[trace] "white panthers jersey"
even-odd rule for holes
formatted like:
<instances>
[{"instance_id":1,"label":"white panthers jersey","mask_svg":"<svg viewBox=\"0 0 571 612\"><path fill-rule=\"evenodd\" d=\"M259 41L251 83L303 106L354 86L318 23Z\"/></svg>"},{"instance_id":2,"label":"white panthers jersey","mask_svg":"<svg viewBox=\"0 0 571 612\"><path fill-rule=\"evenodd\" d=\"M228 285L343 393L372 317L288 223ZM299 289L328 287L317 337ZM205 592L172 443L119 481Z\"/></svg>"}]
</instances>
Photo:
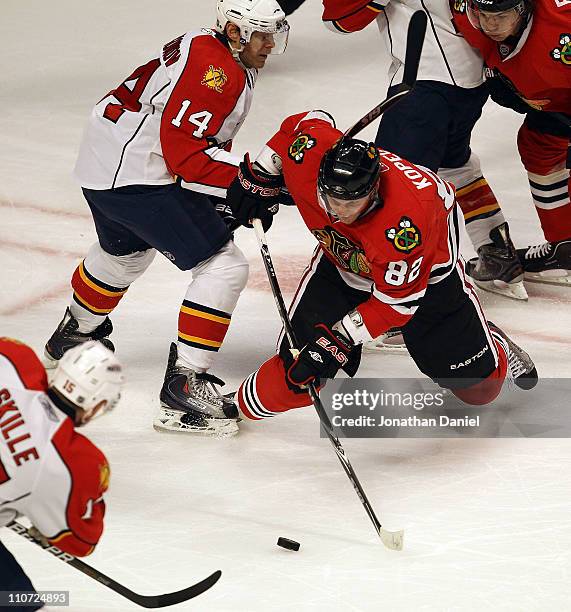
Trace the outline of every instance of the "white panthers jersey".
<instances>
[{"instance_id":1,"label":"white panthers jersey","mask_svg":"<svg viewBox=\"0 0 571 612\"><path fill-rule=\"evenodd\" d=\"M472 48L456 30L452 18L452 14L448 0L378 0L371 2L359 0L323 0L324 8L323 19L328 28L341 33L348 33L360 30L375 19L384 42L389 53L393 59L389 73L392 83L398 83L402 81L408 27L412 14L418 10L422 10L427 14L428 24L418 74L418 80L432 80L468 88L476 87L483 82L483 62L479 52Z\"/></svg>"},{"instance_id":2,"label":"white panthers jersey","mask_svg":"<svg viewBox=\"0 0 571 612\"><path fill-rule=\"evenodd\" d=\"M184 186L203 193L224 196L228 185L236 175L240 159L230 152L232 140L245 119L251 105L257 70L245 68L235 60L226 42L211 30L203 30L184 34L163 46L158 57L139 67L120 85L109 93L94 107L83 137L74 175L83 187L100 190L132 185L158 185L171 183L179 176Z\"/></svg>"},{"instance_id":3,"label":"white panthers jersey","mask_svg":"<svg viewBox=\"0 0 571 612\"><path fill-rule=\"evenodd\" d=\"M109 484L109 469L105 457L88 439L77 433L71 420L51 402L45 392L46 382L45 370L30 348L11 339L0 338L0 526L6 525L20 515L26 515L38 530L53 544L75 556L89 554L98 541L103 528L104 503L101 497Z\"/></svg>"}]
</instances>

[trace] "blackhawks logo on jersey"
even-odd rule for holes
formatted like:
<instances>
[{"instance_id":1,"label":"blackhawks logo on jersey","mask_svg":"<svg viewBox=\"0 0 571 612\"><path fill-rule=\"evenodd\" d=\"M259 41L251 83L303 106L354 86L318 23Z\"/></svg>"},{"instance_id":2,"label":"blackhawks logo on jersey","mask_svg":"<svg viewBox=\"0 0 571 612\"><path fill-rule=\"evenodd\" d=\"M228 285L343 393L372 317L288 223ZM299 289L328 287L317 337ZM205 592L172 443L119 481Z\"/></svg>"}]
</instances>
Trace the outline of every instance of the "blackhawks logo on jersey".
<instances>
[{"instance_id":1,"label":"blackhawks logo on jersey","mask_svg":"<svg viewBox=\"0 0 571 612\"><path fill-rule=\"evenodd\" d=\"M398 252L409 253L421 244L421 234L419 229L415 226L410 218L403 216L401 219L397 228L388 228L385 233L386 237Z\"/></svg>"},{"instance_id":2,"label":"blackhawks logo on jersey","mask_svg":"<svg viewBox=\"0 0 571 612\"><path fill-rule=\"evenodd\" d=\"M310 149L316 145L317 141L308 134L300 134L290 146L288 150L288 156L293 159L295 163L299 164L303 161L306 151Z\"/></svg>"},{"instance_id":3,"label":"blackhawks logo on jersey","mask_svg":"<svg viewBox=\"0 0 571 612\"><path fill-rule=\"evenodd\" d=\"M227 76L222 68L216 68L212 65L210 65L203 78L201 84L206 86L211 89L222 94L224 85L229 81Z\"/></svg>"},{"instance_id":4,"label":"blackhawks logo on jersey","mask_svg":"<svg viewBox=\"0 0 571 612\"><path fill-rule=\"evenodd\" d=\"M365 255L364 250L328 225L324 228L311 231L314 234L324 250L328 252L340 265L344 269L360 275L371 275L371 266Z\"/></svg>"},{"instance_id":5,"label":"blackhawks logo on jersey","mask_svg":"<svg viewBox=\"0 0 571 612\"><path fill-rule=\"evenodd\" d=\"M560 47L557 47L551 51L551 57L556 61L560 61L566 65L571 65L571 34L562 33L559 40Z\"/></svg>"}]
</instances>

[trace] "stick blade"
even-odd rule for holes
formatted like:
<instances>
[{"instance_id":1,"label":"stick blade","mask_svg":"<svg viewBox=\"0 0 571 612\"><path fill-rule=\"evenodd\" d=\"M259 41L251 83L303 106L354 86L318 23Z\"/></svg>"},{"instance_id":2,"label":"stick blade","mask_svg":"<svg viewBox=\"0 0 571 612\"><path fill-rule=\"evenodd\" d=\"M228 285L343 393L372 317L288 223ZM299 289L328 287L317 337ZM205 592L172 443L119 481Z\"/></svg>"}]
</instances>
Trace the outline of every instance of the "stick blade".
<instances>
[{"instance_id":1,"label":"stick blade","mask_svg":"<svg viewBox=\"0 0 571 612\"><path fill-rule=\"evenodd\" d=\"M412 16L409 25L407 35L407 41L403 81L409 88L413 87L416 80L424 41L427 25L427 16L424 11L418 10Z\"/></svg>"},{"instance_id":2,"label":"stick blade","mask_svg":"<svg viewBox=\"0 0 571 612\"><path fill-rule=\"evenodd\" d=\"M401 530L394 532L389 531L383 528L381 528L379 532L380 537L383 544L388 548L392 550L399 551L403 550L403 544L404 532L405 531Z\"/></svg>"},{"instance_id":3,"label":"stick blade","mask_svg":"<svg viewBox=\"0 0 571 612\"><path fill-rule=\"evenodd\" d=\"M222 572L218 570L200 582L179 591L160 595L149 596L139 595L129 598L139 605L146 608L160 608L175 605L196 597L212 587L220 579Z\"/></svg>"}]
</instances>

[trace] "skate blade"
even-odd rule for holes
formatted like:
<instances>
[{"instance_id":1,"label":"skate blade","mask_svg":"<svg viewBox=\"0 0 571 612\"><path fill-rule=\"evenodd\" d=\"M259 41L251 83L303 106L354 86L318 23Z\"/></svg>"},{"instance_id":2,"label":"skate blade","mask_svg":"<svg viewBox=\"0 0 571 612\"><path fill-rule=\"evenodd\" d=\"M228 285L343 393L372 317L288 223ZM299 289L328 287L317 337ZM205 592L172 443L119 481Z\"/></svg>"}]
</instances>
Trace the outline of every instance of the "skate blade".
<instances>
[{"instance_id":1,"label":"skate blade","mask_svg":"<svg viewBox=\"0 0 571 612\"><path fill-rule=\"evenodd\" d=\"M525 280L529 282L546 284L558 286L571 286L571 276L567 270L552 270L538 273L525 272L524 276Z\"/></svg>"},{"instance_id":2,"label":"skate blade","mask_svg":"<svg viewBox=\"0 0 571 612\"><path fill-rule=\"evenodd\" d=\"M200 425L190 424L182 422L181 418L185 413L181 411L173 410L169 408L161 407L153 422L153 427L156 431L161 432L191 433L214 437L231 437L237 434L239 430L236 420L232 419L205 419L205 425Z\"/></svg>"},{"instance_id":3,"label":"skate blade","mask_svg":"<svg viewBox=\"0 0 571 612\"><path fill-rule=\"evenodd\" d=\"M474 283L483 290L512 299L522 301L528 301L528 294L522 281L508 283L499 280L487 281L481 281L473 279Z\"/></svg>"}]
</instances>

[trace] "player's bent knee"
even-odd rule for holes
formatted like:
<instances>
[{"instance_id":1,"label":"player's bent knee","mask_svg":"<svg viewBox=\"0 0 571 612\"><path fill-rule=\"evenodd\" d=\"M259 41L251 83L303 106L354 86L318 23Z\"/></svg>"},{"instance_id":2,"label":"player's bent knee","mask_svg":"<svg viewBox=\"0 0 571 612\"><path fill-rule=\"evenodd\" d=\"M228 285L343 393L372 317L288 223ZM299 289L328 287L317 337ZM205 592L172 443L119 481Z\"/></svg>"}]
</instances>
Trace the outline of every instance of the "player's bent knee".
<instances>
[{"instance_id":1,"label":"player's bent knee","mask_svg":"<svg viewBox=\"0 0 571 612\"><path fill-rule=\"evenodd\" d=\"M193 269L193 278L204 275L208 275L212 282L221 282L234 291L240 293L245 288L249 274L249 263L240 248L231 240L217 253L206 261L201 263Z\"/></svg>"},{"instance_id":2,"label":"player's bent knee","mask_svg":"<svg viewBox=\"0 0 571 612\"><path fill-rule=\"evenodd\" d=\"M136 252L126 255L113 255L104 251L97 242L90 249L85 259L85 265L89 272L98 279L110 285L120 287L124 287L129 285L146 271L152 262L156 254L156 249L151 249Z\"/></svg>"}]
</instances>

